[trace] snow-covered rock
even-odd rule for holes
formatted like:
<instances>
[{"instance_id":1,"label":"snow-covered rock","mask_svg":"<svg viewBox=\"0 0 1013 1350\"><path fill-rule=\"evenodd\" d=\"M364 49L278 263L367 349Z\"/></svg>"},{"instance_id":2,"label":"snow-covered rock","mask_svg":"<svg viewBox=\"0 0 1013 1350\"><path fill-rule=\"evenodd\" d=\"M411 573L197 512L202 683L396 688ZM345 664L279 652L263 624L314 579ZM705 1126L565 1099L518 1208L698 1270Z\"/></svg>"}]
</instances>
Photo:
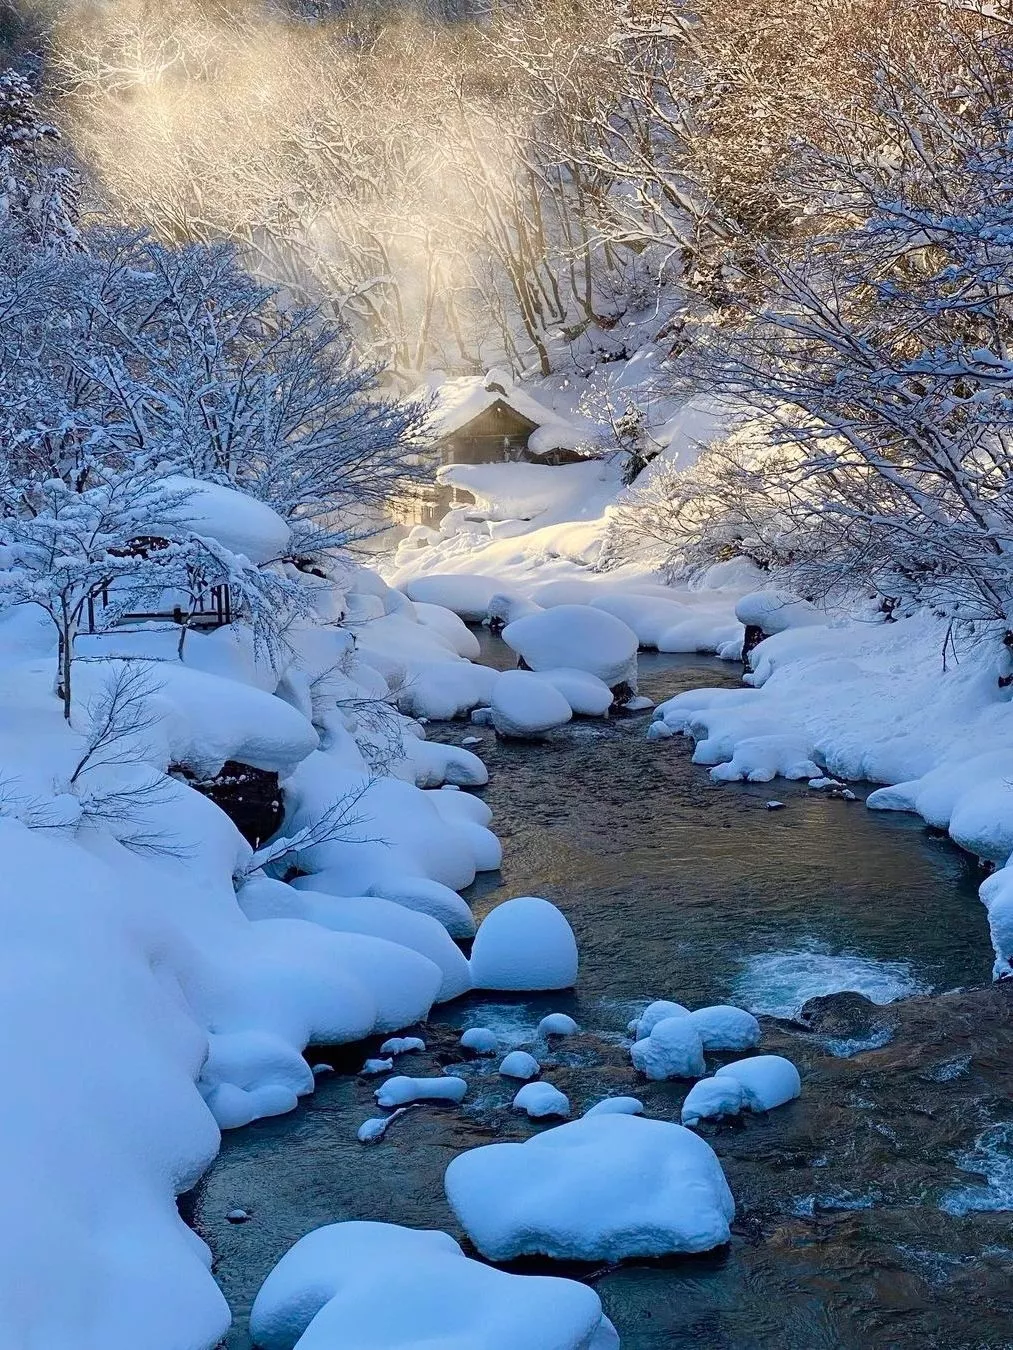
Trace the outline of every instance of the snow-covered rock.
<instances>
[{"instance_id":1,"label":"snow-covered rock","mask_svg":"<svg viewBox=\"0 0 1013 1350\"><path fill-rule=\"evenodd\" d=\"M503 640L535 671L575 668L593 674L611 688L623 683L636 690L638 639L632 629L612 615L587 605L561 605L537 614L529 615L510 624L503 631Z\"/></svg>"},{"instance_id":2,"label":"snow-covered rock","mask_svg":"<svg viewBox=\"0 0 1013 1350\"><path fill-rule=\"evenodd\" d=\"M827 623L827 615L810 603L783 591L771 589L750 593L740 598L735 605L735 617L744 625L757 627L769 636L793 628L823 624Z\"/></svg>"},{"instance_id":3,"label":"snow-covered rock","mask_svg":"<svg viewBox=\"0 0 1013 1350\"><path fill-rule=\"evenodd\" d=\"M728 1005L715 1005L696 1010L689 1014L689 1019L700 1035L705 1050L720 1051L740 1051L753 1048L760 1042L761 1030L758 1020L748 1011Z\"/></svg>"},{"instance_id":4,"label":"snow-covered rock","mask_svg":"<svg viewBox=\"0 0 1013 1350\"><path fill-rule=\"evenodd\" d=\"M785 1057L774 1055L762 1055L747 1058L719 1068L714 1077L730 1077L740 1084L748 1109L758 1112L769 1111L798 1097L801 1091L801 1081L796 1067Z\"/></svg>"},{"instance_id":5,"label":"snow-covered rock","mask_svg":"<svg viewBox=\"0 0 1013 1350\"><path fill-rule=\"evenodd\" d=\"M517 670L502 672L493 687L491 704L493 724L500 735L519 739L536 738L570 721L572 714L570 704L553 684L530 672Z\"/></svg>"},{"instance_id":6,"label":"snow-covered rock","mask_svg":"<svg viewBox=\"0 0 1013 1350\"><path fill-rule=\"evenodd\" d=\"M711 1250L727 1242L735 1206L717 1158L705 1141L678 1125L627 1114L595 1114L548 1130L522 1143L499 1143L473 1149L451 1160L444 1182L449 1202L469 1237L487 1259L500 1262L536 1254L562 1260L609 1261Z\"/></svg>"},{"instance_id":7,"label":"snow-covered rock","mask_svg":"<svg viewBox=\"0 0 1013 1350\"><path fill-rule=\"evenodd\" d=\"M779 776L792 780L809 779L821 773L820 767L813 758L813 749L808 741L791 734L774 733L767 735L746 737L736 744L730 759L713 767L710 772L711 779L722 782L740 781L768 782Z\"/></svg>"},{"instance_id":8,"label":"snow-covered rock","mask_svg":"<svg viewBox=\"0 0 1013 1350\"><path fill-rule=\"evenodd\" d=\"M599 1296L587 1285L556 1277L514 1275L466 1257L457 1243L445 1233L367 1222L347 1222L316 1229L298 1241L272 1270L255 1298L250 1321L252 1339L263 1350L337 1350L473 1350L619 1350L619 1338L602 1312Z\"/></svg>"},{"instance_id":9,"label":"snow-covered rock","mask_svg":"<svg viewBox=\"0 0 1013 1350\"><path fill-rule=\"evenodd\" d=\"M630 1052L634 1066L649 1079L657 1081L674 1078L693 1078L702 1076L705 1071L702 1037L689 1016L677 1016L664 1019L655 1025L649 1036L634 1043Z\"/></svg>"},{"instance_id":10,"label":"snow-covered rock","mask_svg":"<svg viewBox=\"0 0 1013 1350\"><path fill-rule=\"evenodd\" d=\"M605 1098L590 1107L583 1113L585 1117L607 1114L617 1114L640 1115L644 1114L644 1104L638 1099L631 1096L615 1096Z\"/></svg>"},{"instance_id":11,"label":"snow-covered rock","mask_svg":"<svg viewBox=\"0 0 1013 1350\"><path fill-rule=\"evenodd\" d=\"M557 1036L563 1037L577 1034L580 1029L575 1020L566 1014L554 1013L546 1016L538 1023L537 1033L540 1037Z\"/></svg>"},{"instance_id":12,"label":"snow-covered rock","mask_svg":"<svg viewBox=\"0 0 1013 1350\"><path fill-rule=\"evenodd\" d=\"M433 961L443 972L437 1000L444 1001L458 997L471 988L471 976L468 961L440 922L429 915L413 911L400 904L377 897L332 896L294 887L262 876L254 876L239 889L237 898L244 912L252 919L295 917L315 923L334 932L357 933L382 938L413 950Z\"/></svg>"},{"instance_id":13,"label":"snow-covered rock","mask_svg":"<svg viewBox=\"0 0 1013 1350\"><path fill-rule=\"evenodd\" d=\"M570 1113L570 1104L566 1095L547 1082L528 1082L516 1094L512 1104L515 1109L525 1111L530 1118L537 1119L556 1116L567 1117Z\"/></svg>"},{"instance_id":14,"label":"snow-covered rock","mask_svg":"<svg viewBox=\"0 0 1013 1350\"><path fill-rule=\"evenodd\" d=\"M161 480L160 487L173 495L187 493L185 502L176 514L197 534L214 540L225 548L259 566L286 556L291 540L291 528L271 507L247 494L225 486L169 474ZM153 520L150 527L153 534L171 532L171 524Z\"/></svg>"},{"instance_id":15,"label":"snow-covered rock","mask_svg":"<svg viewBox=\"0 0 1013 1350\"><path fill-rule=\"evenodd\" d=\"M451 1075L427 1078L416 1078L400 1075L387 1080L374 1094L378 1105L385 1107L396 1107L419 1101L447 1101L459 1103L467 1092L467 1080Z\"/></svg>"},{"instance_id":16,"label":"snow-covered rock","mask_svg":"<svg viewBox=\"0 0 1013 1350\"><path fill-rule=\"evenodd\" d=\"M729 1074L703 1079L693 1085L683 1103L681 1111L682 1125L689 1127L695 1126L701 1120L737 1115L742 1111L745 1105L745 1092L740 1082Z\"/></svg>"},{"instance_id":17,"label":"snow-covered rock","mask_svg":"<svg viewBox=\"0 0 1013 1350\"><path fill-rule=\"evenodd\" d=\"M451 611L466 623L480 623L485 619L491 599L504 588L494 577L460 573L423 575L405 583L402 589L413 602L438 606Z\"/></svg>"},{"instance_id":18,"label":"snow-covered rock","mask_svg":"<svg viewBox=\"0 0 1013 1350\"><path fill-rule=\"evenodd\" d=\"M517 897L496 907L483 919L475 938L471 959L472 980L475 988L510 991L533 991L571 988L575 985L578 971L578 952L572 929L560 910L548 901L538 897Z\"/></svg>"},{"instance_id":19,"label":"snow-covered rock","mask_svg":"<svg viewBox=\"0 0 1013 1350\"><path fill-rule=\"evenodd\" d=\"M538 678L552 685L566 700L575 716L602 717L609 712L613 702L612 690L602 680L587 671L563 668L538 671Z\"/></svg>"},{"instance_id":20,"label":"snow-covered rock","mask_svg":"<svg viewBox=\"0 0 1013 1350\"><path fill-rule=\"evenodd\" d=\"M501 1076L517 1079L528 1080L536 1078L541 1073L541 1067L536 1059L530 1053L520 1050L514 1050L507 1055L500 1064L499 1071Z\"/></svg>"},{"instance_id":21,"label":"snow-covered rock","mask_svg":"<svg viewBox=\"0 0 1013 1350\"><path fill-rule=\"evenodd\" d=\"M370 1076L376 1076L382 1073L387 1073L393 1068L394 1062L393 1058L384 1058L372 1057L366 1059L359 1072L363 1075Z\"/></svg>"},{"instance_id":22,"label":"snow-covered rock","mask_svg":"<svg viewBox=\"0 0 1013 1350\"><path fill-rule=\"evenodd\" d=\"M496 1033L485 1027L476 1027L465 1030L460 1039L461 1047L477 1055L491 1055L496 1053L499 1043Z\"/></svg>"},{"instance_id":23,"label":"snow-covered rock","mask_svg":"<svg viewBox=\"0 0 1013 1350\"><path fill-rule=\"evenodd\" d=\"M690 616L692 612L685 604L659 596L617 592L610 592L606 595L592 599L590 603L619 619L635 633L642 648L657 648L662 635Z\"/></svg>"},{"instance_id":24,"label":"snow-covered rock","mask_svg":"<svg viewBox=\"0 0 1013 1350\"><path fill-rule=\"evenodd\" d=\"M414 606L415 613L420 624L435 631L444 640L456 655L474 661L478 659L481 649L478 638L470 631L458 615L444 606L417 601Z\"/></svg>"},{"instance_id":25,"label":"snow-covered rock","mask_svg":"<svg viewBox=\"0 0 1013 1350\"><path fill-rule=\"evenodd\" d=\"M648 1037L658 1023L669 1018L689 1015L689 1009L678 1003L667 1000L655 1000L649 1004L639 1016L631 1020L627 1029L638 1040Z\"/></svg>"},{"instance_id":26,"label":"snow-covered rock","mask_svg":"<svg viewBox=\"0 0 1013 1350\"><path fill-rule=\"evenodd\" d=\"M418 1037L396 1037L387 1040L381 1045L379 1053L383 1055L395 1057L402 1054L416 1052L424 1052L426 1048L425 1041Z\"/></svg>"}]
</instances>

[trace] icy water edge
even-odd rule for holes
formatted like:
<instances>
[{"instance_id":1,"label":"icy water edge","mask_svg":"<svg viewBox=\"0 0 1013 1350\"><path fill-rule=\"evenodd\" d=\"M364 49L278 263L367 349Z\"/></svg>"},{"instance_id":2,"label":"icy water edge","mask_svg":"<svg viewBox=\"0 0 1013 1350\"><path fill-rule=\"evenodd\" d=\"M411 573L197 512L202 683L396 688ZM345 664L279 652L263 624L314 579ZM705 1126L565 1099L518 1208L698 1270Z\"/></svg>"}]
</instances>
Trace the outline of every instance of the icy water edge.
<instances>
[{"instance_id":1,"label":"icy water edge","mask_svg":"<svg viewBox=\"0 0 1013 1350\"><path fill-rule=\"evenodd\" d=\"M975 864L910 818L877 813L788 784L716 786L691 760L687 741L646 741L647 716L573 723L544 746L502 742L463 723L429 729L440 740L480 734L491 781L484 795L504 844L503 872L481 878L468 896L479 916L509 895L542 894L564 909L578 936L582 973L574 995L509 1000L476 996L437 1010L425 1030L428 1052L398 1060L399 1072L426 1074L459 1062L455 1041L465 1025L494 1025L505 1043L529 1045L546 1010L570 1011L586 1032L548 1056L539 1048L547 1079L569 1093L575 1113L606 1094L634 1091L652 1115L675 1120L688 1084L643 1084L631 1068L622 1032L635 1006L657 996L698 1004L729 999L766 1014L764 1049L789 1054L803 1070L804 1097L788 1109L709 1133L737 1199L738 1213L730 1249L709 1258L570 1272L595 1284L627 1350L926 1346L1013 1347L1011 1204L1013 999L1008 986L987 986L991 954ZM365 1148L354 1137L359 1123L376 1112L372 1081L353 1074L364 1054L359 1047L307 1054L338 1067L294 1113L226 1135L221 1156L182 1209L215 1253L215 1271L236 1315L227 1350L248 1350L248 1309L263 1277L294 1241L315 1226L344 1219L379 1219L462 1234L442 1194L442 1172L456 1152L496 1139L522 1139L539 1128L510 1112L511 1092L487 1062L464 1070L474 1080L462 1110L422 1106L396 1122L382 1145ZM806 997L851 988L889 1005L889 1043L867 1050L806 1032L787 1020ZM659 701L683 688L738 682L738 670L710 659L641 656L641 690ZM507 665L510 654L494 639L484 639L486 661ZM224 1219L237 1206L253 1216L239 1227Z\"/></svg>"}]
</instances>

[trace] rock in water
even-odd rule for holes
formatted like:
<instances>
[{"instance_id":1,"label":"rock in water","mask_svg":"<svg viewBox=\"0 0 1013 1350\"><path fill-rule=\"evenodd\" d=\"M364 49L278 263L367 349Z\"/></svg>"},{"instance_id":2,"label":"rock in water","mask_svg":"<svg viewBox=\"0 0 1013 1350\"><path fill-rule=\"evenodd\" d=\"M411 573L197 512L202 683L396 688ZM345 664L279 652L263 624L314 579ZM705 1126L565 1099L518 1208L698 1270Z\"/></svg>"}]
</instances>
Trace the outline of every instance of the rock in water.
<instances>
[{"instance_id":1,"label":"rock in water","mask_svg":"<svg viewBox=\"0 0 1013 1350\"><path fill-rule=\"evenodd\" d=\"M897 1016L889 1007L875 1003L865 995L855 991L844 991L815 997L805 1001L797 1018L807 1029L821 1036L841 1041L871 1042L876 1041L882 1044L893 1034L897 1024Z\"/></svg>"}]
</instances>

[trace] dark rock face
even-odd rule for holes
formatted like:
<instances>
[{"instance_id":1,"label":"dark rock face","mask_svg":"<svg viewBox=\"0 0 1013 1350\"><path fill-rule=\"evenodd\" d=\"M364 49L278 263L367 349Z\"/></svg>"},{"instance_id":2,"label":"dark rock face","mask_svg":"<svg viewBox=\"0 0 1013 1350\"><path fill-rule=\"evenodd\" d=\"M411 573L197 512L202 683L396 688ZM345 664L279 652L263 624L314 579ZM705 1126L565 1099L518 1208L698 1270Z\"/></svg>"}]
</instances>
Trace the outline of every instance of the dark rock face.
<instances>
[{"instance_id":1,"label":"dark rock face","mask_svg":"<svg viewBox=\"0 0 1013 1350\"><path fill-rule=\"evenodd\" d=\"M173 771L190 786L213 801L228 815L244 838L256 849L280 828L283 816L282 796L277 773L262 770L234 761L227 761L217 776L199 781L186 768Z\"/></svg>"},{"instance_id":2,"label":"dark rock face","mask_svg":"<svg viewBox=\"0 0 1013 1350\"><path fill-rule=\"evenodd\" d=\"M799 1021L809 1030L821 1036L842 1040L867 1041L877 1040L881 1043L896 1029L897 1017L888 1006L878 1005L864 995L852 990L811 998L803 1006L799 1014Z\"/></svg>"},{"instance_id":3,"label":"dark rock face","mask_svg":"<svg viewBox=\"0 0 1013 1350\"><path fill-rule=\"evenodd\" d=\"M768 636L759 625L750 624L745 626L742 654L742 662L747 669L752 668L749 658L752 651Z\"/></svg>"}]
</instances>

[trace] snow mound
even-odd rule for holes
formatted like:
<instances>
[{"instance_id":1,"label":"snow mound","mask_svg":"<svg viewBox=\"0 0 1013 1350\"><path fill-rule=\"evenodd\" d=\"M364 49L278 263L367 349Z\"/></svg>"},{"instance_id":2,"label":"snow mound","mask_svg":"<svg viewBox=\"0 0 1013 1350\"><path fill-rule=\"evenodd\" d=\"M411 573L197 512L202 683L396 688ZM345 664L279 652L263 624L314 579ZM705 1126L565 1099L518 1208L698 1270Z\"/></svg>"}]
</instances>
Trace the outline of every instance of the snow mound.
<instances>
[{"instance_id":1,"label":"snow mound","mask_svg":"<svg viewBox=\"0 0 1013 1350\"><path fill-rule=\"evenodd\" d=\"M697 1125L701 1119L711 1119L737 1115L742 1111L745 1105L745 1094L742 1084L730 1074L703 1079L693 1085L684 1101L681 1111L681 1121L684 1126L691 1127Z\"/></svg>"},{"instance_id":2,"label":"snow mound","mask_svg":"<svg viewBox=\"0 0 1013 1350\"><path fill-rule=\"evenodd\" d=\"M762 1055L748 1058L719 1068L714 1077L730 1077L741 1086L746 1104L751 1111L768 1111L798 1097L801 1091L801 1081L796 1067L786 1058L775 1055Z\"/></svg>"},{"instance_id":3,"label":"snow mound","mask_svg":"<svg viewBox=\"0 0 1013 1350\"><path fill-rule=\"evenodd\" d=\"M740 1051L753 1048L760 1042L761 1030L758 1021L751 1013L730 1005L715 1005L690 1012L689 1019L700 1035L705 1050L718 1051Z\"/></svg>"},{"instance_id":4,"label":"snow mound","mask_svg":"<svg viewBox=\"0 0 1013 1350\"><path fill-rule=\"evenodd\" d=\"M575 1020L566 1014L554 1013L546 1016L538 1023L537 1032L539 1037L558 1036L570 1036L578 1033L580 1029Z\"/></svg>"},{"instance_id":5,"label":"snow mound","mask_svg":"<svg viewBox=\"0 0 1013 1350\"><path fill-rule=\"evenodd\" d=\"M436 1001L446 1001L460 996L471 988L471 975L468 961L438 920L426 914L414 912L402 905L376 897L331 896L308 890L297 889L284 883L256 875L242 886L237 895L240 906L251 920L294 917L309 921L335 932L350 932L382 938L415 951L435 963L444 975Z\"/></svg>"},{"instance_id":6,"label":"snow mound","mask_svg":"<svg viewBox=\"0 0 1013 1350\"><path fill-rule=\"evenodd\" d=\"M528 1080L536 1078L541 1073L541 1067L536 1059L526 1051L516 1050L509 1053L500 1064L499 1071L501 1076L518 1079Z\"/></svg>"},{"instance_id":7,"label":"snow mound","mask_svg":"<svg viewBox=\"0 0 1013 1350\"><path fill-rule=\"evenodd\" d=\"M585 1117L611 1114L640 1115L644 1114L644 1104L638 1099L631 1096L617 1096L606 1098L591 1106L583 1113Z\"/></svg>"},{"instance_id":8,"label":"snow mound","mask_svg":"<svg viewBox=\"0 0 1013 1350\"><path fill-rule=\"evenodd\" d=\"M610 687L625 683L636 690L638 639L632 629L611 614L587 605L560 605L541 613L529 615L510 624L502 632L503 639L534 671L574 668L591 673Z\"/></svg>"},{"instance_id":9,"label":"snow mound","mask_svg":"<svg viewBox=\"0 0 1013 1350\"><path fill-rule=\"evenodd\" d=\"M515 670L501 673L493 688L491 705L493 723L498 733L504 737L524 738L538 737L570 721L572 714L571 707L562 693L551 683L530 672Z\"/></svg>"},{"instance_id":10,"label":"snow mound","mask_svg":"<svg viewBox=\"0 0 1013 1350\"><path fill-rule=\"evenodd\" d=\"M744 625L758 627L767 635L774 635L792 628L827 624L827 616L813 605L786 592L771 589L750 593L740 598L735 605L735 617Z\"/></svg>"},{"instance_id":11,"label":"snow mound","mask_svg":"<svg viewBox=\"0 0 1013 1350\"><path fill-rule=\"evenodd\" d=\"M538 1255L562 1260L609 1261L707 1251L726 1243L735 1206L718 1160L706 1142L679 1125L623 1114L596 1114L548 1130L522 1143L498 1143L467 1151L451 1161L444 1180L448 1200L469 1237L488 1260L503 1261Z\"/></svg>"},{"instance_id":12,"label":"snow mound","mask_svg":"<svg viewBox=\"0 0 1013 1350\"><path fill-rule=\"evenodd\" d=\"M539 671L538 678L552 685L566 700L574 715L595 717L607 715L613 703L612 691L604 682L586 671L563 668Z\"/></svg>"},{"instance_id":13,"label":"snow mound","mask_svg":"<svg viewBox=\"0 0 1013 1350\"><path fill-rule=\"evenodd\" d=\"M560 910L548 901L537 897L520 897L505 902L491 911L481 923L472 948L471 970L474 987L479 989L530 991L573 988L578 972L578 952L572 929Z\"/></svg>"},{"instance_id":14,"label":"snow mound","mask_svg":"<svg viewBox=\"0 0 1013 1350\"><path fill-rule=\"evenodd\" d=\"M397 1056L403 1054L415 1052L424 1052L426 1048L425 1041L418 1037L397 1037L389 1039L381 1045L379 1054L383 1056Z\"/></svg>"},{"instance_id":15,"label":"snow mound","mask_svg":"<svg viewBox=\"0 0 1013 1350\"><path fill-rule=\"evenodd\" d=\"M471 661L477 660L481 652L481 647L478 639L455 612L441 605L419 602L413 605L418 622L425 627L434 630L449 646L456 655Z\"/></svg>"},{"instance_id":16,"label":"snow mound","mask_svg":"<svg viewBox=\"0 0 1013 1350\"><path fill-rule=\"evenodd\" d=\"M438 606L451 611L467 623L480 623L485 619L491 599L504 588L494 577L473 574L455 573L451 574L432 574L416 578L406 583L402 589L413 602Z\"/></svg>"},{"instance_id":17,"label":"snow mound","mask_svg":"<svg viewBox=\"0 0 1013 1350\"><path fill-rule=\"evenodd\" d=\"M491 1055L496 1053L499 1043L496 1033L485 1027L476 1027L465 1030L460 1039L461 1047L477 1055Z\"/></svg>"},{"instance_id":18,"label":"snow mound","mask_svg":"<svg viewBox=\"0 0 1013 1350\"><path fill-rule=\"evenodd\" d=\"M743 781L756 782L768 782L778 777L794 780L807 780L819 775L823 771L812 757L813 749L809 742L792 735L776 733L742 739L736 744L731 758L726 762L717 764L710 772L711 779L721 782ZM694 754L694 762L699 762Z\"/></svg>"},{"instance_id":19,"label":"snow mound","mask_svg":"<svg viewBox=\"0 0 1013 1350\"><path fill-rule=\"evenodd\" d=\"M570 1104L567 1096L547 1082L529 1082L518 1091L512 1103L514 1109L525 1111L530 1118L539 1119L553 1116L566 1117L570 1115Z\"/></svg>"},{"instance_id":20,"label":"snow mound","mask_svg":"<svg viewBox=\"0 0 1013 1350\"><path fill-rule=\"evenodd\" d=\"M637 1040L646 1039L660 1022L669 1018L684 1016L689 1016L689 1009L678 1003L667 1000L655 1000L648 1005L640 1015L629 1023L627 1029Z\"/></svg>"},{"instance_id":21,"label":"snow mound","mask_svg":"<svg viewBox=\"0 0 1013 1350\"><path fill-rule=\"evenodd\" d=\"M400 1075L389 1079L373 1093L379 1106L387 1108L403 1106L410 1103L424 1101L447 1101L458 1103L464 1098L467 1090L467 1080L453 1076L445 1076L426 1078L416 1078Z\"/></svg>"},{"instance_id":22,"label":"snow mound","mask_svg":"<svg viewBox=\"0 0 1013 1350\"><path fill-rule=\"evenodd\" d=\"M589 604L614 616L628 626L636 634L640 647L657 648L662 635L691 616L692 611L685 605L676 601L654 596L612 592L604 596L590 600Z\"/></svg>"},{"instance_id":23,"label":"snow mound","mask_svg":"<svg viewBox=\"0 0 1013 1350\"><path fill-rule=\"evenodd\" d=\"M702 1076L705 1071L702 1037L689 1016L677 1016L664 1019L655 1026L648 1037L635 1042L631 1049L631 1058L635 1067L652 1081L659 1081L675 1078L694 1078Z\"/></svg>"},{"instance_id":24,"label":"snow mound","mask_svg":"<svg viewBox=\"0 0 1013 1350\"><path fill-rule=\"evenodd\" d=\"M291 531L288 525L272 508L250 496L232 488L171 474L161 481L160 487L172 493L189 493L182 507L176 514L197 534L214 540L231 552L245 557L258 566L285 557L291 543ZM152 534L171 533L171 527L164 522L152 521Z\"/></svg>"},{"instance_id":25,"label":"snow mound","mask_svg":"<svg viewBox=\"0 0 1013 1350\"><path fill-rule=\"evenodd\" d=\"M466 1257L457 1243L447 1234L369 1222L346 1222L319 1228L300 1239L271 1271L255 1299L250 1320L252 1340L263 1350L331 1350L340 1345L352 1350L523 1350L618 1350L619 1338L603 1314L598 1296L585 1284L553 1277L512 1275Z\"/></svg>"}]
</instances>

